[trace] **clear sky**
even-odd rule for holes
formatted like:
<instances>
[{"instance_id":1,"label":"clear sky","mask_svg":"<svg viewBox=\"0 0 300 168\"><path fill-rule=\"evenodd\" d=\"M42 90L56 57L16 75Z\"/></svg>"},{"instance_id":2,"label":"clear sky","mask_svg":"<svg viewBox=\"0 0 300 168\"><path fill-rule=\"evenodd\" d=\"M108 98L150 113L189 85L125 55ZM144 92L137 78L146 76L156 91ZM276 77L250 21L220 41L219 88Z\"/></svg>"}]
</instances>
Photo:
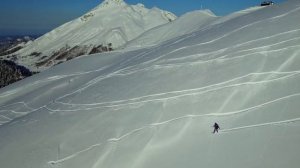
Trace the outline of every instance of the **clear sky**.
<instances>
[{"instance_id":1,"label":"clear sky","mask_svg":"<svg viewBox=\"0 0 300 168\"><path fill-rule=\"evenodd\" d=\"M0 0L0 35L15 35L42 34L64 23L82 15L102 2L104 0ZM189 11L195 10L203 8L212 10L217 15L221 16L243 9L260 4L263 0L125 0L126 3L131 4L143 3L148 9L155 6L162 9L170 11L179 16ZM280 3L286 0L272 0L276 3Z\"/></svg>"}]
</instances>

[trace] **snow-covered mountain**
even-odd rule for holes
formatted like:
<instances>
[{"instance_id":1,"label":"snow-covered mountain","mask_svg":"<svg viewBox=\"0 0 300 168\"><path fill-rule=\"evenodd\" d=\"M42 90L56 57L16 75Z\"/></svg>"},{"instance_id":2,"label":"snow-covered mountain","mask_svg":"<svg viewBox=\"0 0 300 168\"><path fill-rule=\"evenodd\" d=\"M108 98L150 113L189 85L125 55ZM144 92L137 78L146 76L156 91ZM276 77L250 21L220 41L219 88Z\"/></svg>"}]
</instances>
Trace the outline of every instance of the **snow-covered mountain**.
<instances>
[{"instance_id":1,"label":"snow-covered mountain","mask_svg":"<svg viewBox=\"0 0 300 168\"><path fill-rule=\"evenodd\" d=\"M138 37L134 39L126 44L126 48L139 48L147 46L159 45L161 43L174 38L187 34L198 30L198 31L202 28L204 28L210 25L213 21L218 20L219 17L218 17L209 10L197 10L199 11L195 11L189 12L178 18L174 21L170 23L155 27L145 32Z\"/></svg>"},{"instance_id":2,"label":"snow-covered mountain","mask_svg":"<svg viewBox=\"0 0 300 168\"><path fill-rule=\"evenodd\" d=\"M39 38L33 42L27 44L24 48L13 54L13 55L17 55L17 62L33 70L42 70L80 55L90 54L115 49L123 45L127 42L135 38L147 30L152 28L172 21L176 19L175 15L169 12L161 10L157 8L147 9L142 4L132 5L128 5L122 0L105 0L98 6L81 17L67 23L59 27Z\"/></svg>"},{"instance_id":3,"label":"snow-covered mountain","mask_svg":"<svg viewBox=\"0 0 300 168\"><path fill-rule=\"evenodd\" d=\"M291 0L286 3L237 14L216 21L206 28L202 27L191 33L171 39L158 45L130 51L121 50L74 59L4 88L0 90L0 115L2 124L0 128L0 165L4 168L152 168L197 168L201 167L218 168L251 168L255 167L282 168L298 168L300 164L299 156L300 146L300 103L300 21L300 0ZM219 134L212 134L214 122L218 122L221 128Z\"/></svg>"}]
</instances>

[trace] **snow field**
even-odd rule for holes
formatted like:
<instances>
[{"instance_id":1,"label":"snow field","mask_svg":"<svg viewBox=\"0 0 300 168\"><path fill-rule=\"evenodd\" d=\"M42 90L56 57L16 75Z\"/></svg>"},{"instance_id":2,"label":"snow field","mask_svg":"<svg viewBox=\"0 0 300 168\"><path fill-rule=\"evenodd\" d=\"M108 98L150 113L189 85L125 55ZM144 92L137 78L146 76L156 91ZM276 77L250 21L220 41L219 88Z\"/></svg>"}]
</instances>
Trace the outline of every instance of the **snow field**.
<instances>
[{"instance_id":1,"label":"snow field","mask_svg":"<svg viewBox=\"0 0 300 168\"><path fill-rule=\"evenodd\" d=\"M79 58L53 68L5 88L0 92L1 120L4 125L0 125L0 159L1 167L51 167L80 168L84 167L95 168L118 168L123 167L138 168L217 167L233 168L238 167L247 167L297 168L299 164L300 117L299 112L300 86L299 53L300 24L294 20L300 16L299 2L291 1L282 5L250 11L218 23L208 29L202 29L167 41L160 45L143 48L134 51L126 50L117 51L110 54L100 54ZM212 134L214 122L218 122L221 128L219 134ZM27 115L14 117L6 114L20 111Z\"/></svg>"}]
</instances>

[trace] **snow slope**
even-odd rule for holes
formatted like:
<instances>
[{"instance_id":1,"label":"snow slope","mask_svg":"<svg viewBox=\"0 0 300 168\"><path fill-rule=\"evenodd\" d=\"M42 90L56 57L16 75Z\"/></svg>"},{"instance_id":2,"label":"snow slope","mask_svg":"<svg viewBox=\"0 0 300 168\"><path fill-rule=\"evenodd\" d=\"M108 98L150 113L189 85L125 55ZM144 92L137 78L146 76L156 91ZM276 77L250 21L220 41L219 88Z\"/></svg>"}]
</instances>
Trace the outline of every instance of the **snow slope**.
<instances>
[{"instance_id":1,"label":"snow slope","mask_svg":"<svg viewBox=\"0 0 300 168\"><path fill-rule=\"evenodd\" d=\"M36 62L41 62L50 58L54 53L66 48L71 48L78 46L82 48L79 52L83 52L83 54L88 54L92 48L101 45L107 45L111 43L114 49L124 45L127 41L131 40L147 30L160 25L167 23L176 19L175 15L169 12L161 10L157 8L147 9L142 4L132 5L128 5L122 0L104 0L99 6L82 16L59 27L39 38L32 43L28 43L25 47L14 54L18 56L17 62L34 70L42 70L50 67L60 61L62 60L58 59L52 58L53 63L45 66L36 66ZM40 53L36 57L34 53Z\"/></svg>"},{"instance_id":2,"label":"snow slope","mask_svg":"<svg viewBox=\"0 0 300 168\"><path fill-rule=\"evenodd\" d=\"M247 14L264 8L265 7L256 6L258 7L253 7L239 11L233 13L223 17L218 17L208 9L189 12L178 18L175 21L155 27L145 32L136 38L135 38L127 43L125 48L127 49L142 48L148 46L160 45L162 43L175 38L182 38L179 37L196 31L200 31L212 28L229 20L231 20L237 17L240 17Z\"/></svg>"},{"instance_id":3,"label":"snow slope","mask_svg":"<svg viewBox=\"0 0 300 168\"><path fill-rule=\"evenodd\" d=\"M300 97L300 21L300 1L291 0L284 4L268 7L235 17L207 29L203 29L174 39L160 45L127 52L122 50L104 54L78 58L57 66L0 90L1 119L4 124L0 126L0 165L4 168L125 168L180 168L184 167L193 168L206 167L241 168L265 167L274 168L298 168L300 163L299 157L300 125L299 101ZM213 122L218 122L221 128L220 134L211 134Z\"/></svg>"},{"instance_id":4,"label":"snow slope","mask_svg":"<svg viewBox=\"0 0 300 168\"><path fill-rule=\"evenodd\" d=\"M210 10L197 10L199 11L195 11L189 12L178 18L174 21L160 26L155 27L145 32L138 37L127 43L126 44L126 48L139 48L141 47L157 45L163 42L186 34L191 33L204 27L209 25L212 22L218 19L220 17L215 16Z\"/></svg>"}]
</instances>

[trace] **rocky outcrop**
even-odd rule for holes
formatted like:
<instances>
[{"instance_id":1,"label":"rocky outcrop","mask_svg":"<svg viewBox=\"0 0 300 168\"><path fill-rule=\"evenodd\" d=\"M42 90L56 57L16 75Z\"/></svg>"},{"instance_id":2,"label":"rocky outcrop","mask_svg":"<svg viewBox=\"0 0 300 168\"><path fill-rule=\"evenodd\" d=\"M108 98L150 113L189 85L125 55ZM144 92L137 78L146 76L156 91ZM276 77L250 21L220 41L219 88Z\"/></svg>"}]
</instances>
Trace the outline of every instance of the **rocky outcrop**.
<instances>
[{"instance_id":1,"label":"rocky outcrop","mask_svg":"<svg viewBox=\"0 0 300 168\"><path fill-rule=\"evenodd\" d=\"M35 39L34 37L26 36L22 37L16 36L14 37L0 37L0 56L2 56L2 57L16 52L23 48L25 44L26 43Z\"/></svg>"},{"instance_id":2,"label":"rocky outcrop","mask_svg":"<svg viewBox=\"0 0 300 168\"><path fill-rule=\"evenodd\" d=\"M0 49L0 56L3 56L8 55L14 53L23 48L24 47L20 46L16 45L17 46L10 46L6 48L4 48L4 47Z\"/></svg>"},{"instance_id":3,"label":"rocky outcrop","mask_svg":"<svg viewBox=\"0 0 300 168\"><path fill-rule=\"evenodd\" d=\"M44 56L39 60L35 63L36 67L50 67L64 62L75 58L81 56L85 55L89 55L93 54L98 53L113 51L112 44L110 43L106 45L90 46L78 46L71 47L67 45L59 50L54 52L49 56ZM40 54L37 56L40 56L42 54L38 52L33 52L35 53ZM35 56L34 55L32 52L31 56Z\"/></svg>"}]
</instances>

